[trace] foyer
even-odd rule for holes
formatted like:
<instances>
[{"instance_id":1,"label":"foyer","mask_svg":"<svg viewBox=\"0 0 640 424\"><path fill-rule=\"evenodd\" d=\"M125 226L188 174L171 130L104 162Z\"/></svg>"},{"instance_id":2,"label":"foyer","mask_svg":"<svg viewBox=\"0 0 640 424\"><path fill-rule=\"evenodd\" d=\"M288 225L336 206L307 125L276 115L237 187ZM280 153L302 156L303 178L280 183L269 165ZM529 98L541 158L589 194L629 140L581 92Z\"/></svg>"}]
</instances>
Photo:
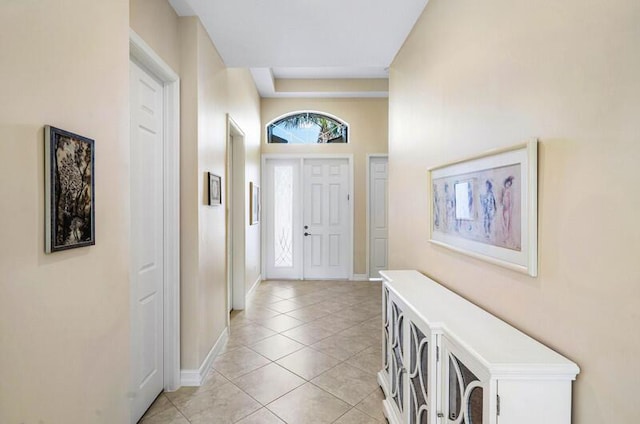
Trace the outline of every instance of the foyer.
<instances>
[{"instance_id":1,"label":"foyer","mask_svg":"<svg viewBox=\"0 0 640 424\"><path fill-rule=\"evenodd\" d=\"M379 282L325 281L263 281L250 299L246 310L231 313L229 340L215 361L203 385L199 387L182 387L177 392L162 392L141 420L141 424L184 424L237 423L248 424L305 423L373 424L385 422L382 410L382 393L376 381L376 374L382 366L381 337L381 288Z\"/></svg>"}]
</instances>

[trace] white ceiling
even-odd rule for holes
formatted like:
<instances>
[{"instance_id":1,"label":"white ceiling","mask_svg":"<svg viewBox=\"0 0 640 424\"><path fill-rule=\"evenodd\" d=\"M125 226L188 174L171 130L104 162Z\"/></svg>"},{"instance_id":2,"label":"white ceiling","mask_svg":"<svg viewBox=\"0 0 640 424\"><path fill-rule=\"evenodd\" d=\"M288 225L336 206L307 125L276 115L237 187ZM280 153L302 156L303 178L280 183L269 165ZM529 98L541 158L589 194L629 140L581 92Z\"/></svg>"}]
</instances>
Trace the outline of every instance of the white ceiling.
<instances>
[{"instance_id":1,"label":"white ceiling","mask_svg":"<svg viewBox=\"0 0 640 424\"><path fill-rule=\"evenodd\" d=\"M273 78L387 78L388 68L425 6L428 0L169 0L177 13L182 16L198 15L226 65L230 67L239 67L268 69Z\"/></svg>"}]
</instances>

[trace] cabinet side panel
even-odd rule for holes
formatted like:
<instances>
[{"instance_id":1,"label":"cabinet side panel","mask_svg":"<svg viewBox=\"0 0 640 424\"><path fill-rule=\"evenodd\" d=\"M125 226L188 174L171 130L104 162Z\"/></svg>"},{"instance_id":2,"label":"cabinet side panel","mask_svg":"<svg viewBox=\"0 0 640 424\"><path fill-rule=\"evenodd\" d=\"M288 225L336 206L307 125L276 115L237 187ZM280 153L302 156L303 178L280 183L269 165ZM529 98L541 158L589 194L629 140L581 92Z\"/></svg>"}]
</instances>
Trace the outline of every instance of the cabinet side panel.
<instances>
[{"instance_id":1,"label":"cabinet side panel","mask_svg":"<svg viewBox=\"0 0 640 424\"><path fill-rule=\"evenodd\" d=\"M571 424L571 381L524 380L520 381L510 380L502 380L498 383L500 400L500 413L497 423L538 424L542 423L549 424Z\"/></svg>"}]
</instances>

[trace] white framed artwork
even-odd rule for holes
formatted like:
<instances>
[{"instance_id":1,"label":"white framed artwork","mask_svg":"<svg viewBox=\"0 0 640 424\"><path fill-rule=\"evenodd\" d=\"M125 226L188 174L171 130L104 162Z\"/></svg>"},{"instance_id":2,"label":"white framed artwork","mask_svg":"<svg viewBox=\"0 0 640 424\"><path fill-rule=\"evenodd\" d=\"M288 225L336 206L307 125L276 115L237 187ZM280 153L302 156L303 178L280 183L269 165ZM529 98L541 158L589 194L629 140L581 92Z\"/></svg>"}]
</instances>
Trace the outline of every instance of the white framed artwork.
<instances>
[{"instance_id":1,"label":"white framed artwork","mask_svg":"<svg viewBox=\"0 0 640 424\"><path fill-rule=\"evenodd\" d=\"M430 241L435 244L537 277L537 140L457 161L429 169L429 193L431 216L429 228Z\"/></svg>"}]
</instances>

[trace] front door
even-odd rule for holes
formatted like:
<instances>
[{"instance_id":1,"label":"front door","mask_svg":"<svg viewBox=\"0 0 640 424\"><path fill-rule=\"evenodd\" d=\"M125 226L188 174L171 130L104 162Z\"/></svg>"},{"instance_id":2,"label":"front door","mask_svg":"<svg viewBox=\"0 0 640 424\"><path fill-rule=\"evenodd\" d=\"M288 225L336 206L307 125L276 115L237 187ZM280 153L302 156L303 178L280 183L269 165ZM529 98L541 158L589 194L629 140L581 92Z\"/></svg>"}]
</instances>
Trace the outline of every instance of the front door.
<instances>
[{"instance_id":1,"label":"front door","mask_svg":"<svg viewBox=\"0 0 640 424\"><path fill-rule=\"evenodd\" d=\"M306 159L304 163L303 206L304 253L303 264L305 279L324 279L349 278L349 265L351 244L350 221L349 166L347 159Z\"/></svg>"},{"instance_id":2,"label":"front door","mask_svg":"<svg viewBox=\"0 0 640 424\"><path fill-rule=\"evenodd\" d=\"M161 391L164 384L163 365L163 287L164 271L163 248L163 133L164 123L163 86L135 63L130 62L131 183L131 235L132 303L131 307L133 399L132 410L132 422L137 422Z\"/></svg>"},{"instance_id":3,"label":"front door","mask_svg":"<svg viewBox=\"0 0 640 424\"><path fill-rule=\"evenodd\" d=\"M265 163L265 205L266 221L265 266L266 278L277 279L348 279L350 275L350 263L352 259L351 221L352 211L350 192L350 165L348 159L318 159L289 158L285 159L268 159Z\"/></svg>"}]
</instances>

